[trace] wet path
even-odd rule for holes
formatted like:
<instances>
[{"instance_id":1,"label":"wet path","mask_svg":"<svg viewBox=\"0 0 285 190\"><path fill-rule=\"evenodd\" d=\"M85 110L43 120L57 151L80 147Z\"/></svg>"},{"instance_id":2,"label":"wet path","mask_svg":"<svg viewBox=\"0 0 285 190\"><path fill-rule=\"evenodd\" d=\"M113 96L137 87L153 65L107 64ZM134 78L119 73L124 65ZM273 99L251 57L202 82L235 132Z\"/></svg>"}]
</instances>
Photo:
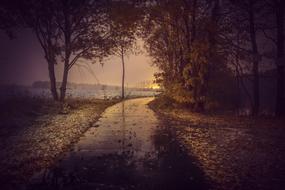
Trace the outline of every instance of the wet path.
<instances>
[{"instance_id":1,"label":"wet path","mask_svg":"<svg viewBox=\"0 0 285 190\"><path fill-rule=\"evenodd\" d=\"M100 120L91 127L69 153L59 162L57 166L47 171L35 180L29 189L167 189L208 189L202 173L195 165L193 159L185 151L183 147L176 138L176 128L168 126L167 122L159 120L153 111L148 108L147 104L153 98L142 98L140 99L126 100L107 109Z\"/></svg>"}]
</instances>

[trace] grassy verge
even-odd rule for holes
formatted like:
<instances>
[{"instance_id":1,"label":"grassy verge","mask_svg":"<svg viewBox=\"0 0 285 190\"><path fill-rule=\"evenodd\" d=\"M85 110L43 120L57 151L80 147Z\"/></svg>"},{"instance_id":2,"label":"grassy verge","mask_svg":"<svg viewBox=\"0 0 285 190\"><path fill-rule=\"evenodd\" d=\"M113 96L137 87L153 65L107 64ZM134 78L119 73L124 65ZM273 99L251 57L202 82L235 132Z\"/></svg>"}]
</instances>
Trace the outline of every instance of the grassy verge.
<instances>
[{"instance_id":1,"label":"grassy verge","mask_svg":"<svg viewBox=\"0 0 285 190\"><path fill-rule=\"evenodd\" d=\"M193 126L199 126L224 127L260 127L258 128L265 127L282 127L285 122L284 118L279 118L279 119L269 116L254 117L246 116L239 116L231 112L223 112L217 113L213 112L209 113L201 113L193 112L187 108L183 107L171 102L171 100L164 96L159 96L155 99L149 103L149 107L157 113L172 119L182 122L186 123Z\"/></svg>"},{"instance_id":2,"label":"grassy verge","mask_svg":"<svg viewBox=\"0 0 285 190\"><path fill-rule=\"evenodd\" d=\"M186 149L190 155L194 156L197 160L197 164L214 185L214 189L224 190L241 189L249 190L254 189L282 189L285 185L284 179L285 157L285 145L284 140L285 136L284 119L278 119L270 117L240 117L233 114L219 114L215 113L209 114L194 113L186 109L173 104L170 99L160 96L151 102L148 106L152 109L163 119L167 119L167 125L177 131L177 138Z\"/></svg>"},{"instance_id":3,"label":"grassy verge","mask_svg":"<svg viewBox=\"0 0 285 190\"><path fill-rule=\"evenodd\" d=\"M2 102L0 106L1 110L0 117L0 150L0 184L18 184L27 180L35 172L51 165L66 151L70 148L72 144L78 140L81 135L97 121L103 111L108 107L118 102L118 100L79 99L69 99L64 104L53 102L52 100L27 98L23 99L13 99Z\"/></svg>"}]
</instances>

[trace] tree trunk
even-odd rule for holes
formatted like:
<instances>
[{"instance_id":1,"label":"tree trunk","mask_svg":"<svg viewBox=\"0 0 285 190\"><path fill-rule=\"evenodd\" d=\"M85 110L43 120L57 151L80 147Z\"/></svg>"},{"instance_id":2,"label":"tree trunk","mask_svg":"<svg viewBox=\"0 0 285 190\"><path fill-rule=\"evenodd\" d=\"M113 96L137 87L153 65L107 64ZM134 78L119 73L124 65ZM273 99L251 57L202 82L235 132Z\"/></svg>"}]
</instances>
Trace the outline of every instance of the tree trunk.
<instances>
[{"instance_id":1,"label":"tree trunk","mask_svg":"<svg viewBox=\"0 0 285 190\"><path fill-rule=\"evenodd\" d=\"M56 80L54 68L54 63L52 63L48 62L49 77L50 79L50 88L52 95L53 99L56 101L58 101L58 95L56 87Z\"/></svg>"},{"instance_id":2,"label":"tree trunk","mask_svg":"<svg viewBox=\"0 0 285 190\"><path fill-rule=\"evenodd\" d=\"M63 77L61 86L60 91L61 92L60 97L60 101L64 101L66 94L66 90L68 75L70 63L69 64L71 53L71 36L72 26L69 19L70 15L68 9L67 9L63 11L64 13L64 31L63 29L64 37L65 54L64 61L64 66Z\"/></svg>"},{"instance_id":3,"label":"tree trunk","mask_svg":"<svg viewBox=\"0 0 285 190\"><path fill-rule=\"evenodd\" d=\"M63 78L60 90L61 90L60 98L60 102L61 101L63 102L65 98L66 94L66 90L68 75L69 68L68 67L69 59L65 60L65 62L63 74Z\"/></svg>"},{"instance_id":4,"label":"tree trunk","mask_svg":"<svg viewBox=\"0 0 285 190\"><path fill-rule=\"evenodd\" d=\"M243 98L242 92L244 91L245 95L247 96L249 101L250 101L250 105L252 108L253 104L253 103L251 95L246 86L243 79L243 72L240 65L240 56L239 50L237 50L235 58L235 65L237 77L238 85L238 92L239 110L242 106ZM239 47L240 45L240 36L238 32L237 37L237 39L236 40Z\"/></svg>"},{"instance_id":5,"label":"tree trunk","mask_svg":"<svg viewBox=\"0 0 285 190\"><path fill-rule=\"evenodd\" d=\"M122 66L122 91L121 98L124 99L125 97L124 85L125 77L125 66L124 57L124 53L122 50L121 54Z\"/></svg>"},{"instance_id":6,"label":"tree trunk","mask_svg":"<svg viewBox=\"0 0 285 190\"><path fill-rule=\"evenodd\" d=\"M192 25L191 30L192 33L191 40L192 45L196 37L196 16L197 4L197 0L194 0L193 3L193 7L191 13L192 18L191 21Z\"/></svg>"},{"instance_id":7,"label":"tree trunk","mask_svg":"<svg viewBox=\"0 0 285 190\"><path fill-rule=\"evenodd\" d=\"M55 101L58 101L59 97L58 96L56 82L55 71L54 66L56 62L54 51L54 45L52 44L51 37L51 33L48 29L48 33L47 38L43 38L44 34L41 32L39 32L43 30L37 28L35 29L34 29L38 40L44 52L46 61L47 61L49 74L50 84L50 89L52 96ZM45 41L46 43L42 42Z\"/></svg>"},{"instance_id":8,"label":"tree trunk","mask_svg":"<svg viewBox=\"0 0 285 190\"><path fill-rule=\"evenodd\" d=\"M276 116L283 116L285 113L285 106L284 87L284 4L285 4L283 0L279 0L278 4L277 2L276 12L277 32L277 57L276 61L277 69L277 83L276 102L276 108L275 112Z\"/></svg>"},{"instance_id":9,"label":"tree trunk","mask_svg":"<svg viewBox=\"0 0 285 190\"><path fill-rule=\"evenodd\" d=\"M253 4L252 0L250 2L249 18L250 36L252 48L253 56L253 65L252 69L253 77L253 99L252 114L253 116L258 115L259 111L260 102L259 85L259 68L258 51L256 39L256 33L255 24L254 11Z\"/></svg>"},{"instance_id":10,"label":"tree trunk","mask_svg":"<svg viewBox=\"0 0 285 190\"><path fill-rule=\"evenodd\" d=\"M65 53L64 66L63 77L61 86L60 91L61 89L60 100L60 101L64 101L66 93L66 89L68 77L68 73L70 68L69 69L70 53L70 44L69 46L70 39L68 35L67 36L65 40Z\"/></svg>"},{"instance_id":11,"label":"tree trunk","mask_svg":"<svg viewBox=\"0 0 285 190\"><path fill-rule=\"evenodd\" d=\"M258 61L254 61L253 63L253 67L252 70L254 79L253 80L253 96L254 100L253 101L252 114L253 116L258 115L259 111L260 102L259 85L259 76Z\"/></svg>"},{"instance_id":12,"label":"tree trunk","mask_svg":"<svg viewBox=\"0 0 285 190\"><path fill-rule=\"evenodd\" d=\"M198 93L198 102L196 102L196 108L199 112L203 112L205 111L206 99L201 97L206 97L208 92L209 86L209 82L211 79L211 75L215 68L214 68L218 63L219 65L218 60L217 43L218 30L219 24L218 26L220 8L220 4L219 0L215 0L211 2L212 6L211 11L211 25L208 29L208 34L207 38L209 45L209 56L207 65L204 66L207 67L207 72L202 75L204 83L200 85L200 86L197 93ZM194 22L192 27L193 27L194 30L196 27ZM193 5L197 6L197 2L193 2L196 3ZM195 37L196 36L191 36L194 38L192 38L194 41ZM196 72L198 73L198 68Z\"/></svg>"}]
</instances>

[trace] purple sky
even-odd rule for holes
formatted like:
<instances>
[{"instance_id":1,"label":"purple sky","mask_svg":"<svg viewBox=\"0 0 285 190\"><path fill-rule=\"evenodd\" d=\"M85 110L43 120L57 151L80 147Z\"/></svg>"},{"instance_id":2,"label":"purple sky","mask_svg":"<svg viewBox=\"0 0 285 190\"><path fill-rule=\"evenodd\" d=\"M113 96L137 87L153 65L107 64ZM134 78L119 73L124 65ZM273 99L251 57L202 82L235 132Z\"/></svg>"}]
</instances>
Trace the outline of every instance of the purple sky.
<instances>
[{"instance_id":1,"label":"purple sky","mask_svg":"<svg viewBox=\"0 0 285 190\"><path fill-rule=\"evenodd\" d=\"M32 32L28 30L23 30L17 33L17 38L11 41L4 32L0 32L0 62L1 66L0 73L0 84L20 84L29 85L38 80L48 80L47 64L46 64L42 50L37 40ZM106 84L119 85L121 84L121 64L120 59L111 56L105 63L103 67L99 64L89 64L92 72L89 71L81 67L76 66L72 68L69 77L69 82L84 83L88 83L92 84L97 83L96 78L102 83ZM147 80L153 80L153 75L156 69L150 65L150 58L144 53L138 56L132 55L126 58L126 85L132 86L140 82ZM57 66L57 80L61 81L61 66ZM87 63L82 59L81 64ZM92 73L94 71L96 79Z\"/></svg>"}]
</instances>

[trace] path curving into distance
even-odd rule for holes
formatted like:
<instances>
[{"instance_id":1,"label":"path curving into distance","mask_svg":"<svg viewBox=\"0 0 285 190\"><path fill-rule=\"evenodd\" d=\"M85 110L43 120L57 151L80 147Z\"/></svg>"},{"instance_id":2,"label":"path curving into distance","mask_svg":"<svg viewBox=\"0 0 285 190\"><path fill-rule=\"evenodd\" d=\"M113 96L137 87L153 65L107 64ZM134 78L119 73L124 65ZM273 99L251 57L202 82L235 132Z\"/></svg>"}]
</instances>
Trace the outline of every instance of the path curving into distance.
<instances>
[{"instance_id":1,"label":"path curving into distance","mask_svg":"<svg viewBox=\"0 0 285 190\"><path fill-rule=\"evenodd\" d=\"M184 151L183 147L176 138L176 132L175 127L171 127L168 122L160 119L157 116L147 105L154 98L139 98L137 99L126 100L108 108L103 114L101 118L89 129L74 147L72 151L66 154L56 167L50 169L43 175L30 185L28 189L104 189L125 189L145 189L149 190L156 189L170 190L183 189L208 189L207 183L202 173L194 163L194 160Z\"/></svg>"}]
</instances>

